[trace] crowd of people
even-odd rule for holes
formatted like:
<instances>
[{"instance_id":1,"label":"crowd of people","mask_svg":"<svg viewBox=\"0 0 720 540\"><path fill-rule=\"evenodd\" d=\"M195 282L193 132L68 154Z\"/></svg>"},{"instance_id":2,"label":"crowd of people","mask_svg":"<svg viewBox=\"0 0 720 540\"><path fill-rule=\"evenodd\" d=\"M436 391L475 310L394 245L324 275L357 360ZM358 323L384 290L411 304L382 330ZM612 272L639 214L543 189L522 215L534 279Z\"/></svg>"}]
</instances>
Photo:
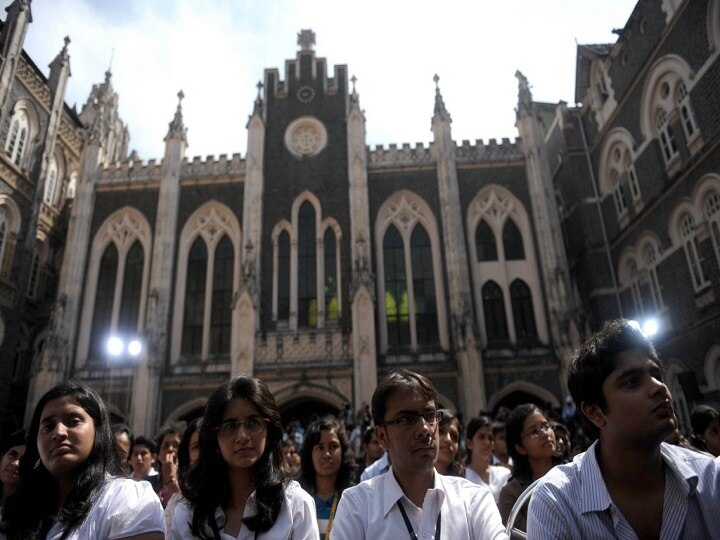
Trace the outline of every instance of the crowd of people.
<instances>
[{"instance_id":1,"label":"crowd of people","mask_svg":"<svg viewBox=\"0 0 720 540\"><path fill-rule=\"evenodd\" d=\"M533 484L531 505L516 509L515 530L526 531L529 538L720 537L720 412L707 405L697 405L691 414L692 433L682 434L653 344L624 320L610 322L576 353L569 370L568 385L571 394L560 411L549 411L529 402L467 419L440 407L437 392L427 377L409 370L394 370L377 385L370 405L364 403L355 415L348 406L339 415L315 417L305 426L294 420L283 428L278 405L265 383L253 377L237 376L218 387L209 397L202 418L164 427L156 437L134 436L126 424L111 425L105 403L93 389L80 381L66 380L41 397L26 431L16 432L0 444L0 539L41 539L130 538L141 539L320 538L324 540L372 538L507 538L507 524L517 500Z\"/></svg>"}]
</instances>

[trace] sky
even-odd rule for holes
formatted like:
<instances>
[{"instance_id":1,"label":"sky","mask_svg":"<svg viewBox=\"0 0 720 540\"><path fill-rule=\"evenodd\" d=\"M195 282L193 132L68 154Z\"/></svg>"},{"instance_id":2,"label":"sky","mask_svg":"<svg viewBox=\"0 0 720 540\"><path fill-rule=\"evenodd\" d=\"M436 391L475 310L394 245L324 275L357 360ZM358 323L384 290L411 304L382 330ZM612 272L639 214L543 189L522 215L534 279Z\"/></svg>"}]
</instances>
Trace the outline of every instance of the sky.
<instances>
[{"instance_id":1,"label":"sky","mask_svg":"<svg viewBox=\"0 0 720 540\"><path fill-rule=\"evenodd\" d=\"M616 42L612 29L624 27L636 0L446 0L442 2L394 0L303 0L32 0L32 18L24 48L47 77L49 64L62 48L65 35L71 37L69 48L71 71L65 101L82 109L93 84L100 83L111 65L113 87L119 94L120 116L130 129L130 149L135 149L143 160L163 158L165 136L176 109L178 90L184 91L183 114L188 133L187 157L246 153L247 135L245 127L265 68L278 68L283 80L285 60L294 59L298 50L297 36L301 29L312 29L316 35L316 55L327 59L329 76L335 64L347 64L349 76L357 76L356 88L366 116L367 144L371 146L431 141L430 121L433 111L435 84L432 77L437 73L444 102L453 119L453 137L456 141L510 137L516 138L517 69L528 78L535 101L574 103L576 44Z\"/></svg>"}]
</instances>

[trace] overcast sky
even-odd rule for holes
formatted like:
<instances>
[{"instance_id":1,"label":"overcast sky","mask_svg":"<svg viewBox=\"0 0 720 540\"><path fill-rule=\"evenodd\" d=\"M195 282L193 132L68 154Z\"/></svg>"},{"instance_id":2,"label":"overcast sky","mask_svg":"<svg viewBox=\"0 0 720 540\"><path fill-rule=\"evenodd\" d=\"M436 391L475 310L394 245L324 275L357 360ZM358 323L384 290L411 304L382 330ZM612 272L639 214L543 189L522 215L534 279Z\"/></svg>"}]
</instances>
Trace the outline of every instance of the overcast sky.
<instances>
[{"instance_id":1,"label":"overcast sky","mask_svg":"<svg viewBox=\"0 0 720 540\"><path fill-rule=\"evenodd\" d=\"M70 106L84 104L94 83L102 82L112 57L112 83L120 98L120 115L131 131L130 149L136 149L143 159L163 157L164 138L176 107L178 90L184 90L183 112L189 140L188 156L246 152L246 125L264 68L278 68L284 80L284 60L296 57L298 31L310 27L316 34L316 55L327 59L330 75L335 64L347 64L350 77L355 74L361 106L366 112L368 145L429 142L434 93L433 75L437 73L442 94L453 119L454 140L517 137L514 125L517 94L516 69L520 69L531 83L534 100L574 103L576 44L616 42L612 28L623 28L636 2L632 0L475 0L469 1L340 0L32 0L32 20L24 47L46 76L49 64L63 46L63 36L70 35L71 76L65 99Z\"/></svg>"}]
</instances>

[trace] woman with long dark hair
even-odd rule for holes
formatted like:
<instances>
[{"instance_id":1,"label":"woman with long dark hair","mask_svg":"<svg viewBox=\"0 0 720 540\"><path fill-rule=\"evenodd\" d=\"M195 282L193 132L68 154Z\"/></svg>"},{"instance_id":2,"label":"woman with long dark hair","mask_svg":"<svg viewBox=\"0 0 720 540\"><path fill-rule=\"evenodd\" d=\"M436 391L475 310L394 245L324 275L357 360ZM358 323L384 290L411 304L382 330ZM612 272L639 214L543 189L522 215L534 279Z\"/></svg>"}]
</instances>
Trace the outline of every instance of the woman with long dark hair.
<instances>
[{"instance_id":1,"label":"woman with long dark hair","mask_svg":"<svg viewBox=\"0 0 720 540\"><path fill-rule=\"evenodd\" d=\"M202 419L197 418L190 422L184 432L180 443L178 447L177 457L178 471L177 470L179 486L183 484L185 475L191 466L196 462L199 457L199 430ZM173 493L166 506L164 511L166 524L166 530L171 530L172 519L175 508L183 497L181 492Z\"/></svg>"},{"instance_id":2,"label":"woman with long dark hair","mask_svg":"<svg viewBox=\"0 0 720 540\"><path fill-rule=\"evenodd\" d=\"M438 457L436 463L436 469L440 474L454 476L464 477L465 468L462 461L462 453L460 447L460 442L463 432L463 426L459 419L450 411L446 409L440 409L441 419L438 425L439 447Z\"/></svg>"},{"instance_id":3,"label":"woman with long dark hair","mask_svg":"<svg viewBox=\"0 0 720 540\"><path fill-rule=\"evenodd\" d=\"M556 454L556 442L554 430L546 415L534 404L524 404L516 407L510 415L506 424L507 443L509 452L513 462L511 478L500 494L498 505L503 523L507 525L507 520L515 502L526 488L535 480L545 475L555 465L562 461ZM518 515L514 523L514 528L526 531L527 506Z\"/></svg>"},{"instance_id":4,"label":"woman with long dark hair","mask_svg":"<svg viewBox=\"0 0 720 540\"><path fill-rule=\"evenodd\" d=\"M173 539L200 538L206 540L221 540L225 538L319 538L313 500L295 481L286 481L281 468L282 450L282 428L279 411L274 398L264 382L251 377L239 376L222 385L211 394L206 405L199 436L200 456L184 477L182 491L187 501L177 504L168 536Z\"/></svg>"},{"instance_id":5,"label":"woman with long dark hair","mask_svg":"<svg viewBox=\"0 0 720 540\"><path fill-rule=\"evenodd\" d=\"M356 464L345 430L334 416L326 416L311 423L306 432L301 452L302 464L302 486L314 497L317 519L321 540L328 538L331 530L336 508L343 491L354 484Z\"/></svg>"},{"instance_id":6,"label":"woman with long dark hair","mask_svg":"<svg viewBox=\"0 0 720 540\"><path fill-rule=\"evenodd\" d=\"M5 502L10 496L16 492L20 485L19 474L19 462L25 452L25 430L20 430L11 434L0 446L0 510L4 506Z\"/></svg>"},{"instance_id":7,"label":"woman with long dark hair","mask_svg":"<svg viewBox=\"0 0 720 540\"><path fill-rule=\"evenodd\" d=\"M20 488L6 503L3 513L2 532L10 539L98 539L121 538L149 540L161 540L164 536L164 521L160 503L149 484L125 478L119 451L115 443L107 410L99 395L87 385L77 381L65 381L52 388L38 402L29 427L26 452L20 463Z\"/></svg>"},{"instance_id":8,"label":"woman with long dark hair","mask_svg":"<svg viewBox=\"0 0 720 540\"><path fill-rule=\"evenodd\" d=\"M473 418L468 422L467 431L466 447L468 451L467 466L465 473L465 478L477 484L483 485L489 488L496 502L498 501L500 491L510 475L510 471L504 467L492 465L492 459L494 447L494 438L491 420L485 416Z\"/></svg>"}]
</instances>

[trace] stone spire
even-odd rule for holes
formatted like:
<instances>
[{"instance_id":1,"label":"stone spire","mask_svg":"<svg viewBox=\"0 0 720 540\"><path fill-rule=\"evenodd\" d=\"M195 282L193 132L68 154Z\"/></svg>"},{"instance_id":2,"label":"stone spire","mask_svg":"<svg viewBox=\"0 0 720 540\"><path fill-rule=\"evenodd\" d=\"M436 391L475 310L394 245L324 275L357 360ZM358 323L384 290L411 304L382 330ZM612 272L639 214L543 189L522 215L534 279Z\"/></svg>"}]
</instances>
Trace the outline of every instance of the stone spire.
<instances>
[{"instance_id":1,"label":"stone spire","mask_svg":"<svg viewBox=\"0 0 720 540\"><path fill-rule=\"evenodd\" d=\"M258 81L257 86L256 84L257 90L257 95L254 104L253 113L251 116L258 114L262 114L263 109L262 90L264 87L262 81Z\"/></svg>"},{"instance_id":2,"label":"stone spire","mask_svg":"<svg viewBox=\"0 0 720 540\"><path fill-rule=\"evenodd\" d=\"M451 122L451 118L449 113L446 108L439 87L439 82L440 78L436 73L433 78L436 85L435 94L435 98L434 113L438 115L443 119Z\"/></svg>"},{"instance_id":3,"label":"stone spire","mask_svg":"<svg viewBox=\"0 0 720 540\"><path fill-rule=\"evenodd\" d=\"M174 118L169 124L169 130L165 140L170 138L184 140L182 141L187 142L186 136L187 134L187 130L184 126L182 112L182 101L185 96L182 90L180 90L177 95L179 100L178 103Z\"/></svg>"},{"instance_id":4,"label":"stone spire","mask_svg":"<svg viewBox=\"0 0 720 540\"><path fill-rule=\"evenodd\" d=\"M60 86L64 87L66 79L70 76L68 46L70 42L69 36L64 37L64 46L55 58L49 65L50 70L48 82L52 95L55 96Z\"/></svg>"},{"instance_id":5,"label":"stone spire","mask_svg":"<svg viewBox=\"0 0 720 540\"><path fill-rule=\"evenodd\" d=\"M518 80L518 110L524 109L529 110L532 106L532 95L530 90L530 86L526 77L517 69L515 76Z\"/></svg>"},{"instance_id":6,"label":"stone spire","mask_svg":"<svg viewBox=\"0 0 720 540\"><path fill-rule=\"evenodd\" d=\"M303 29L298 34L298 38L297 43L300 47L301 52L309 52L313 51L314 46L316 42L315 39L315 33L310 29Z\"/></svg>"},{"instance_id":7,"label":"stone spire","mask_svg":"<svg viewBox=\"0 0 720 540\"><path fill-rule=\"evenodd\" d=\"M353 75L350 80L352 84L352 90L350 96L350 98L352 103L358 103L359 101L359 97L356 90L356 86L357 78Z\"/></svg>"}]
</instances>

